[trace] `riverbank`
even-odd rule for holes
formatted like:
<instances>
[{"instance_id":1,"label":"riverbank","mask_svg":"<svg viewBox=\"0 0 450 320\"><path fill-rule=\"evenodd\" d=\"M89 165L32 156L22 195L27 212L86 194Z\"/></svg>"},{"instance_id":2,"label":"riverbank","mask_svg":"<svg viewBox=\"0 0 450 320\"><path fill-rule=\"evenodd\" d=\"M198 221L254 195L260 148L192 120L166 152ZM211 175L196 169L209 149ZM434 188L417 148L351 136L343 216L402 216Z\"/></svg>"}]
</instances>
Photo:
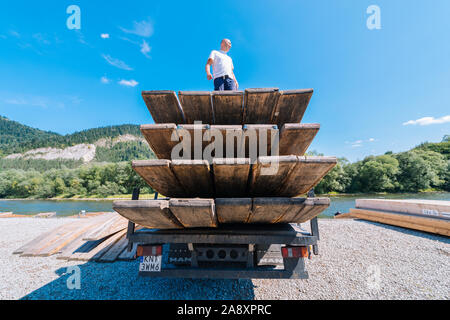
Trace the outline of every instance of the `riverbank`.
<instances>
[{"instance_id":1,"label":"riverbank","mask_svg":"<svg viewBox=\"0 0 450 320\"><path fill-rule=\"evenodd\" d=\"M114 196L110 198L99 198L51 199L42 200L30 199L6 199L0 200L0 212L13 212L16 214L21 214L30 215L45 212L56 212L58 216L68 216L75 215L82 211L91 212L108 212L112 211L112 202L117 199L130 200L132 195L125 196ZM450 201L450 192L439 192L439 193L393 194L362 194L350 196L332 196L330 206L318 217L323 218L332 218L337 212L344 213L355 207L355 200L361 198L370 198L375 199L379 198L388 199L410 199L439 200ZM154 199L154 194L144 194L139 199Z\"/></svg>"},{"instance_id":2,"label":"riverbank","mask_svg":"<svg viewBox=\"0 0 450 320\"><path fill-rule=\"evenodd\" d=\"M11 255L13 251L35 237L73 219L44 219L0 219L0 299L248 299L252 300L269 299L449 299L450 275L450 239L420 232L368 222L348 220L344 221L326 219L318 221L321 234L319 245L320 254L305 262L309 275L309 280L202 280L180 279L156 279L138 278L138 262L117 262L113 264L68 262L51 257L38 257L28 258ZM81 290L71 290L67 289L67 281L70 275L66 267L79 266L81 273Z\"/></svg>"},{"instance_id":3,"label":"riverbank","mask_svg":"<svg viewBox=\"0 0 450 320\"><path fill-rule=\"evenodd\" d=\"M413 193L340 193L320 194L316 194L316 197L328 197L332 199L342 197L355 197L360 198L373 197L382 198L386 197L388 198L392 197L395 198L405 196L409 199L409 196L418 196L422 195L426 197L427 195L440 194L450 194L448 191L443 191L429 190ZM125 194L121 195L114 195L102 198L97 196L87 197L81 197L77 196L71 197L38 198L9 198L5 199L0 198L0 201L10 201L14 200L29 201L34 201L38 200L43 201L67 201L65 200L74 201L103 201L126 200L131 200L133 194ZM151 194L140 194L140 200L147 200L154 199L155 194L153 193ZM158 194L158 198L164 198L164 197Z\"/></svg>"},{"instance_id":4,"label":"riverbank","mask_svg":"<svg viewBox=\"0 0 450 320\"><path fill-rule=\"evenodd\" d=\"M103 201L126 200L132 200L132 194L126 194L124 195L116 195L103 198L95 197L89 197L85 198L79 197L70 197L66 198L62 197L50 198L18 198L4 199L0 199L0 201ZM147 200L154 199L155 193L151 194L141 194L139 198L142 200ZM163 198L162 196L158 195L158 198Z\"/></svg>"}]
</instances>

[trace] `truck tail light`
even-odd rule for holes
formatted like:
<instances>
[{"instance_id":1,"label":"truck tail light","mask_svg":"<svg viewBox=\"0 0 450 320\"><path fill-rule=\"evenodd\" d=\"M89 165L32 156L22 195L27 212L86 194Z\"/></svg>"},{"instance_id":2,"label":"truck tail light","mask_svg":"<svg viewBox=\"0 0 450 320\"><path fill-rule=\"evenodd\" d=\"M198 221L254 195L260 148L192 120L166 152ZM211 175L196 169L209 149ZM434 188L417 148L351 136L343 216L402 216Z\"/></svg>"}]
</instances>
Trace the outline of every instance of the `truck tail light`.
<instances>
[{"instance_id":1,"label":"truck tail light","mask_svg":"<svg viewBox=\"0 0 450 320\"><path fill-rule=\"evenodd\" d=\"M143 246L139 245L137 248L137 252L136 252L138 257L143 256L161 256L162 254L162 247L161 245L153 246Z\"/></svg>"},{"instance_id":2,"label":"truck tail light","mask_svg":"<svg viewBox=\"0 0 450 320\"><path fill-rule=\"evenodd\" d=\"M295 247L287 246L282 248L282 254L283 258L308 258L309 255L307 247Z\"/></svg>"}]
</instances>

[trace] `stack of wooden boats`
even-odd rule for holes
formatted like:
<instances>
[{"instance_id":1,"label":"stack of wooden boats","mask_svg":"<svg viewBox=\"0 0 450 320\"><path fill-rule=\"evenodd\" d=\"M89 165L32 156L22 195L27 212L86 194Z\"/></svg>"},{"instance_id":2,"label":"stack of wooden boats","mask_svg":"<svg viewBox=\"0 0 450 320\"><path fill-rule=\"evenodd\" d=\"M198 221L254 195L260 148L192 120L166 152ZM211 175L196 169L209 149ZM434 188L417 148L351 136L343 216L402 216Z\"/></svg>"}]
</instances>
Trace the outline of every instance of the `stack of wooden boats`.
<instances>
[{"instance_id":1,"label":"stack of wooden boats","mask_svg":"<svg viewBox=\"0 0 450 320\"><path fill-rule=\"evenodd\" d=\"M133 169L157 192L169 198L154 200L115 201L113 207L115 211L136 224L149 228L165 229L194 228L198 227L213 228L225 223L302 223L314 218L329 206L329 198L297 198L311 190L337 163L336 157L312 157L303 156L320 128L320 124L302 124L301 121L313 93L313 89L281 91L276 88L263 89L248 89L243 91L203 92L179 92L178 96L174 91L146 91L141 94L156 124L141 125L141 131L158 159L133 162Z\"/></svg>"}]
</instances>

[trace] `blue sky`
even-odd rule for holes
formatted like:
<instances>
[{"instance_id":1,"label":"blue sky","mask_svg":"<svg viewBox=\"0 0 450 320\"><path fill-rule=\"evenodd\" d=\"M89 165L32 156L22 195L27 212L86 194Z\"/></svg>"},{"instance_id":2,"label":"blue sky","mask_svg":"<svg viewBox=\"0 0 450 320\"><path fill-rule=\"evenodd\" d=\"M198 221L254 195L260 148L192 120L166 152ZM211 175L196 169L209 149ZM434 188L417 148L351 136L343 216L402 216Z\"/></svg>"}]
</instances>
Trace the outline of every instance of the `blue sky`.
<instances>
[{"instance_id":1,"label":"blue sky","mask_svg":"<svg viewBox=\"0 0 450 320\"><path fill-rule=\"evenodd\" d=\"M221 38L228 37L233 41L233 47L230 53L241 88L277 87L281 89L314 88L315 92L303 121L321 123L322 127L311 148L327 155L344 156L353 161L391 150L395 152L406 150L424 141L440 141L445 134L450 134L450 4L449 0L421 1L342 0L300 1L162 1L45 1L34 2L17 0L0 6L0 114L33 127L65 134L88 128L125 123L143 124L153 122L140 95L141 90L169 89L174 90L212 90L212 83L206 80L204 65L211 50L218 48ZM81 8L81 30L68 30L66 7L75 4ZM369 30L366 25L368 6L374 4L381 8L381 30Z\"/></svg>"}]
</instances>

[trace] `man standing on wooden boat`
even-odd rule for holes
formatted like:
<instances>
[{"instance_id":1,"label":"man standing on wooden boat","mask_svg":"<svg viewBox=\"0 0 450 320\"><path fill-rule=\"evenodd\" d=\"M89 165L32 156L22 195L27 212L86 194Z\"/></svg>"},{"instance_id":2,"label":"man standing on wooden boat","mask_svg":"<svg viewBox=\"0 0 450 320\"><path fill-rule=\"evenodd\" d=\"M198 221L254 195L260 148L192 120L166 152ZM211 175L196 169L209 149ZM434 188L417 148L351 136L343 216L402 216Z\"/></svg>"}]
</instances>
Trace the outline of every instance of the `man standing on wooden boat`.
<instances>
[{"instance_id":1,"label":"man standing on wooden boat","mask_svg":"<svg viewBox=\"0 0 450 320\"><path fill-rule=\"evenodd\" d=\"M208 59L206 66L207 79L210 80L214 79L214 91L234 90L238 90L239 86L233 71L234 68L232 60L227 54L231 48L231 41L228 39L223 39L221 43L221 48L219 51L215 50L212 51ZM210 68L212 64L213 70L213 75L211 75Z\"/></svg>"}]
</instances>

